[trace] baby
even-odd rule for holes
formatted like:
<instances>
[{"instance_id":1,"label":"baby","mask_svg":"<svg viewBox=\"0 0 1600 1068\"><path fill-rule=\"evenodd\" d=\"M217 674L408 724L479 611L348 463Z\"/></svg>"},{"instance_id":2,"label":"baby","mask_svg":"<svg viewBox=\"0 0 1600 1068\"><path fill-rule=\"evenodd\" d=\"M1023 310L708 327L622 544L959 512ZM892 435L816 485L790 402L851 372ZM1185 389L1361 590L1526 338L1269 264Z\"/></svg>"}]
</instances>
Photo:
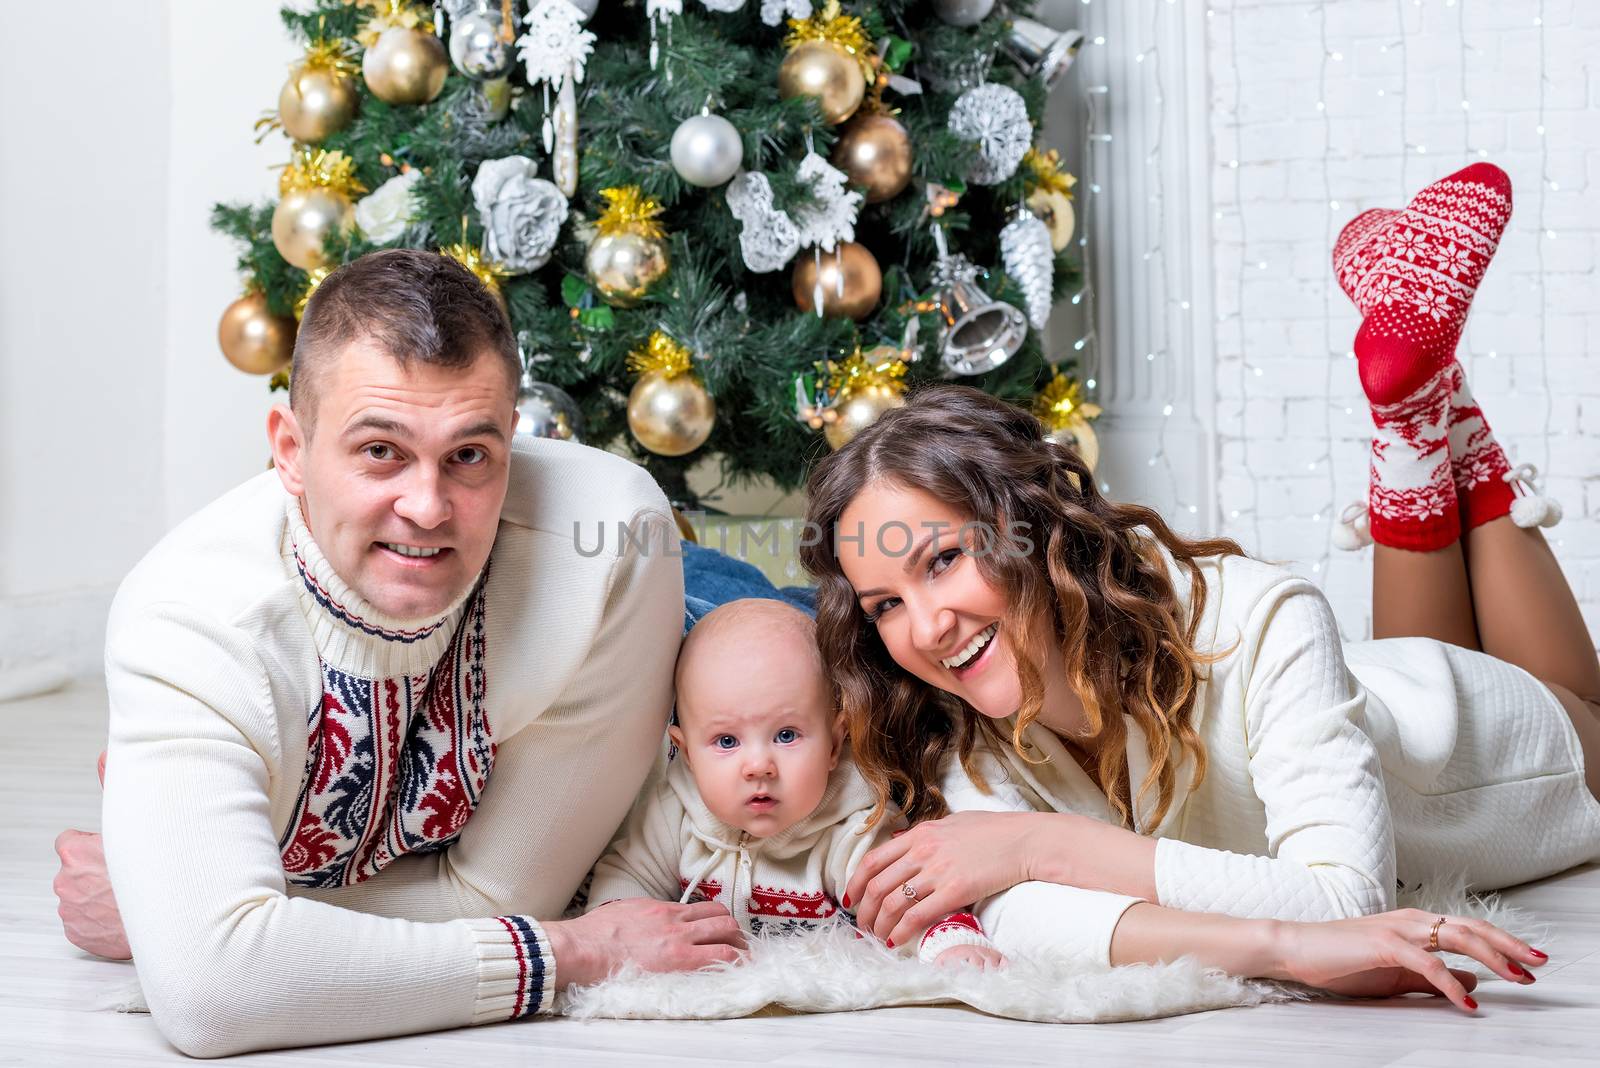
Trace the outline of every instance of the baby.
<instances>
[{"instance_id":1,"label":"baby","mask_svg":"<svg viewBox=\"0 0 1600 1068\"><path fill-rule=\"evenodd\" d=\"M885 819L869 830L866 823L876 804L872 792L844 753L844 723L834 711L810 616L790 605L776 600L744 599L718 606L695 625L683 643L676 668L677 723L668 729L678 754L646 788L609 852L596 866L588 898L591 909L617 899L710 900L725 905L745 932L801 932L819 927L836 915L851 872L868 851L889 838L902 821ZM970 912L949 915L922 934L916 951L923 961L994 967L1004 963Z\"/></svg>"}]
</instances>

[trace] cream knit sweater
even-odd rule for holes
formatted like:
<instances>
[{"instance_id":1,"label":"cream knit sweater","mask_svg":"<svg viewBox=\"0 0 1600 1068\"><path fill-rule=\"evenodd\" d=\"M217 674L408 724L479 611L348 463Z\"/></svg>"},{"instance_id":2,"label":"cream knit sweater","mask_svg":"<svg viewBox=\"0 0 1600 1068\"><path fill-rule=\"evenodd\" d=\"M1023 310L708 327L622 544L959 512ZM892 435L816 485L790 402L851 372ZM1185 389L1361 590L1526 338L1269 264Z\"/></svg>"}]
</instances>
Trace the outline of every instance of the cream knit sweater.
<instances>
[{"instance_id":1,"label":"cream knit sweater","mask_svg":"<svg viewBox=\"0 0 1600 1068\"><path fill-rule=\"evenodd\" d=\"M1276 566L1238 556L1200 560L1208 596L1196 640L1201 651L1228 651L1197 690L1194 722L1209 757L1206 776L1193 791L1194 763L1183 765L1174 804L1158 824L1152 820L1153 792L1136 810L1136 829L1158 838L1154 873L1160 904L1184 910L1292 920L1324 920L1358 916L1394 907L1397 884L1494 889L1545 876L1600 857L1600 805L1585 787L1582 753L1568 716L1547 688L1522 670L1492 657L1420 637L1344 643L1326 599L1314 585ZM979 764L994 789L985 795L950 761L943 782L950 808L1074 812L1115 823L1105 797L1050 731L1035 722L1024 734L1029 761L1007 746L988 749ZM1030 882L980 904L976 914L1002 947L1013 927L1036 932L1041 947L1105 964L1118 917L1136 898ZM1135 788L1149 767L1144 735L1130 719L1126 752ZM1188 578L1172 568L1180 598L1190 599Z\"/></svg>"},{"instance_id":2,"label":"cream knit sweater","mask_svg":"<svg viewBox=\"0 0 1600 1068\"><path fill-rule=\"evenodd\" d=\"M274 473L259 475L173 530L126 578L112 607L107 646L110 736L103 818L107 864L147 1001L161 1030L184 1052L198 1056L387 1036L514 1018L548 1008L559 970L536 920L558 916L627 813L658 749L671 703L671 680L682 620L682 574L670 509L650 477L628 461L566 442L517 441L508 495L490 562L476 587L439 620L387 620L333 574ZM616 524L627 523L636 537L622 552ZM592 551L604 523L605 551Z\"/></svg>"}]
</instances>

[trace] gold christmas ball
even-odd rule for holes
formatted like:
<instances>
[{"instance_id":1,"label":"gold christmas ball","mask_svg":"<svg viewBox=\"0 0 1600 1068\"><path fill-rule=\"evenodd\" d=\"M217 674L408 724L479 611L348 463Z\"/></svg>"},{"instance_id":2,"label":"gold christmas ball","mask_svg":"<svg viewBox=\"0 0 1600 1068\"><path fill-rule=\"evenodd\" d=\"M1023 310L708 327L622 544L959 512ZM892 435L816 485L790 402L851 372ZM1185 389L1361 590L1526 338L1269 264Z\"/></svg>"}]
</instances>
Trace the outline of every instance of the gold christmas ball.
<instances>
[{"instance_id":1,"label":"gold christmas ball","mask_svg":"<svg viewBox=\"0 0 1600 1068\"><path fill-rule=\"evenodd\" d=\"M805 94L819 100L824 120L830 124L838 124L851 116L862 103L867 85L858 62L842 49L826 41L807 41L790 52L781 65L778 80L780 94L784 99Z\"/></svg>"},{"instance_id":2,"label":"gold christmas ball","mask_svg":"<svg viewBox=\"0 0 1600 1068\"><path fill-rule=\"evenodd\" d=\"M347 228L353 223L354 207L348 198L325 188L315 187L284 194L274 211L272 222L273 241L280 254L290 265L309 271L325 264L326 260L323 249L325 238L336 228Z\"/></svg>"},{"instance_id":3,"label":"gold christmas ball","mask_svg":"<svg viewBox=\"0 0 1600 1068\"><path fill-rule=\"evenodd\" d=\"M270 314L264 295L257 293L250 293L231 303L224 312L218 325L218 341L223 354L234 367L248 374L273 374L287 367L291 360L297 325L291 318Z\"/></svg>"},{"instance_id":4,"label":"gold christmas ball","mask_svg":"<svg viewBox=\"0 0 1600 1068\"><path fill-rule=\"evenodd\" d=\"M839 417L825 426L824 436L831 449L836 451L873 423L886 411L903 406L905 402L904 391L883 385L873 385L858 389L849 390L836 408Z\"/></svg>"},{"instance_id":5,"label":"gold christmas ball","mask_svg":"<svg viewBox=\"0 0 1600 1068\"><path fill-rule=\"evenodd\" d=\"M439 95L451 65L445 45L433 34L401 26L392 26L382 32L374 45L366 51L363 60L363 75L368 86L379 99L395 105L416 105L428 103Z\"/></svg>"},{"instance_id":6,"label":"gold christmas ball","mask_svg":"<svg viewBox=\"0 0 1600 1068\"><path fill-rule=\"evenodd\" d=\"M797 258L792 277L792 294L798 307L807 313L816 310L813 301L820 285L824 316L861 320L872 312L881 296L882 274L876 260L866 248L854 242L840 242L834 253L821 252L820 256L804 251Z\"/></svg>"},{"instance_id":7,"label":"gold christmas ball","mask_svg":"<svg viewBox=\"0 0 1600 1068\"><path fill-rule=\"evenodd\" d=\"M640 302L652 286L666 274L669 267L668 245L664 239L626 232L600 236L589 246L586 256L586 267L591 280L608 303L620 307L633 307Z\"/></svg>"},{"instance_id":8,"label":"gold christmas ball","mask_svg":"<svg viewBox=\"0 0 1600 1068\"><path fill-rule=\"evenodd\" d=\"M281 91L278 103L278 115L286 133L296 141L314 145L349 125L356 113L359 97L351 77L328 69L296 67Z\"/></svg>"},{"instance_id":9,"label":"gold christmas ball","mask_svg":"<svg viewBox=\"0 0 1600 1068\"><path fill-rule=\"evenodd\" d=\"M1066 248L1070 241L1075 225L1075 213L1071 200L1063 193L1039 187L1027 197L1026 204L1028 210L1045 223L1049 231L1053 250L1059 252Z\"/></svg>"},{"instance_id":10,"label":"gold christmas ball","mask_svg":"<svg viewBox=\"0 0 1600 1068\"><path fill-rule=\"evenodd\" d=\"M1075 451L1089 468L1093 472L1097 465L1100 452L1097 436L1088 419L1073 418L1063 427L1045 434L1045 440Z\"/></svg>"},{"instance_id":11,"label":"gold christmas ball","mask_svg":"<svg viewBox=\"0 0 1600 1068\"><path fill-rule=\"evenodd\" d=\"M652 453L665 456L680 456L698 449L710 436L715 420L715 403L699 378L691 372L670 377L658 371L642 375L629 394L627 414L629 429L641 445Z\"/></svg>"},{"instance_id":12,"label":"gold christmas ball","mask_svg":"<svg viewBox=\"0 0 1600 1068\"><path fill-rule=\"evenodd\" d=\"M852 184L864 187L866 203L876 203L892 199L906 187L912 175L912 149L908 133L898 121L888 115L870 114L855 117L841 131L831 157L833 165L845 172Z\"/></svg>"}]
</instances>

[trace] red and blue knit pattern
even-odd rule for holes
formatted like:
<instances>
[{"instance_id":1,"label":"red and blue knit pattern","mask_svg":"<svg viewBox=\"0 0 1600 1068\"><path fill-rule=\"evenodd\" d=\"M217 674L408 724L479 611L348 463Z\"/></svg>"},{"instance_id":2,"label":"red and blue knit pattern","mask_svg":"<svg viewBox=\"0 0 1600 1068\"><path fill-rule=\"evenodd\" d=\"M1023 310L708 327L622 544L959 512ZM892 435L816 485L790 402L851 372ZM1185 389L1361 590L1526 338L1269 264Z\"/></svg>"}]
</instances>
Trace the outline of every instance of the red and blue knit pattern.
<instances>
[{"instance_id":1,"label":"red and blue knit pattern","mask_svg":"<svg viewBox=\"0 0 1600 1068\"><path fill-rule=\"evenodd\" d=\"M294 816L280 840L280 856L290 884L326 889L365 881L399 856L441 850L454 841L481 799L496 753L485 711L485 583L482 579L470 599L455 636L439 663L426 674L380 679L362 678L323 664L324 696L309 713L306 768Z\"/></svg>"},{"instance_id":2,"label":"red and blue knit pattern","mask_svg":"<svg viewBox=\"0 0 1600 1068\"><path fill-rule=\"evenodd\" d=\"M544 962L533 924L524 916L495 917L505 928L511 939L515 951L518 970L518 983L517 992L510 1018L515 1019L531 1015L538 1011L542 1003L546 976Z\"/></svg>"}]
</instances>

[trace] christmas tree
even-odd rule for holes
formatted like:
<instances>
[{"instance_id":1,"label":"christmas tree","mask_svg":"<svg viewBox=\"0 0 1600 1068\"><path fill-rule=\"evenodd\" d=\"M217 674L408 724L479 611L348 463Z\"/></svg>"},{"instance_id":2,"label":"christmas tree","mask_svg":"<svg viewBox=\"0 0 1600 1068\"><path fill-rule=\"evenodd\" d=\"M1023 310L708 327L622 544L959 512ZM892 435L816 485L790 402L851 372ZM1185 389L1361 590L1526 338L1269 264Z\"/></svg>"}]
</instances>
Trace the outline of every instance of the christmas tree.
<instances>
[{"instance_id":1,"label":"christmas tree","mask_svg":"<svg viewBox=\"0 0 1600 1068\"><path fill-rule=\"evenodd\" d=\"M801 485L810 462L898 403L910 382L951 377L1037 408L1054 430L1091 439L1075 385L1046 362L1040 339L1051 302L1073 283L1071 178L1035 136L1050 84L1069 64L1078 39L1027 20L1028 0L879 0L815 8L805 0L459 0L429 6L401 0L314 0L308 9L284 8L284 25L306 48L262 126L294 141L275 204L217 206L213 225L240 240L247 295L225 313L220 336L229 359L282 385L298 310L332 267L380 247L434 248L461 260L502 297L526 361L520 431L626 448L681 505L695 504L684 475L693 463L714 453L735 485L764 475L786 490Z\"/></svg>"}]
</instances>

